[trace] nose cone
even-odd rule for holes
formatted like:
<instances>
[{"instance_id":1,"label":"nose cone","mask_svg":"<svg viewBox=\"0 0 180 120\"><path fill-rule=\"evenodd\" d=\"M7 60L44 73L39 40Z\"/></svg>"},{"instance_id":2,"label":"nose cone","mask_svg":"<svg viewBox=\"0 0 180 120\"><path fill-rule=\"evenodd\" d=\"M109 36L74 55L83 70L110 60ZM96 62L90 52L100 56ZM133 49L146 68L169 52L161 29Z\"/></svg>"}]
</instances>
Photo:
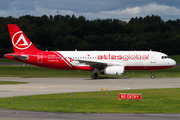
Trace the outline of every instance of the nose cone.
<instances>
[{"instance_id":1,"label":"nose cone","mask_svg":"<svg viewBox=\"0 0 180 120\"><path fill-rule=\"evenodd\" d=\"M171 60L170 65L175 66L176 66L176 61L172 59Z\"/></svg>"}]
</instances>

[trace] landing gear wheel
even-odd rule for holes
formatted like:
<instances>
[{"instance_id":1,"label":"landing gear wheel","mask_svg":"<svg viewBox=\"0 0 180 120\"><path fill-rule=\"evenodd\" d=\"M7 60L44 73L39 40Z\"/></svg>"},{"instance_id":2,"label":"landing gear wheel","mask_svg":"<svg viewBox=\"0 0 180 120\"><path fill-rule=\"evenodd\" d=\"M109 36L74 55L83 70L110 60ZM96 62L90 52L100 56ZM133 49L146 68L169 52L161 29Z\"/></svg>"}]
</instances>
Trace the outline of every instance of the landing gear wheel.
<instances>
[{"instance_id":1,"label":"landing gear wheel","mask_svg":"<svg viewBox=\"0 0 180 120\"><path fill-rule=\"evenodd\" d=\"M152 75L151 78L154 79L155 77L155 75Z\"/></svg>"},{"instance_id":2,"label":"landing gear wheel","mask_svg":"<svg viewBox=\"0 0 180 120\"><path fill-rule=\"evenodd\" d=\"M96 79L98 76L98 74L96 73L92 74L91 77L92 79Z\"/></svg>"},{"instance_id":3,"label":"landing gear wheel","mask_svg":"<svg viewBox=\"0 0 180 120\"><path fill-rule=\"evenodd\" d=\"M95 74L92 74L91 77L93 79L97 78L96 77Z\"/></svg>"},{"instance_id":4,"label":"landing gear wheel","mask_svg":"<svg viewBox=\"0 0 180 120\"><path fill-rule=\"evenodd\" d=\"M154 79L155 77L154 73L153 75L153 70L151 70L151 78Z\"/></svg>"},{"instance_id":5,"label":"landing gear wheel","mask_svg":"<svg viewBox=\"0 0 180 120\"><path fill-rule=\"evenodd\" d=\"M99 76L97 75L99 74L95 73L96 78Z\"/></svg>"}]
</instances>

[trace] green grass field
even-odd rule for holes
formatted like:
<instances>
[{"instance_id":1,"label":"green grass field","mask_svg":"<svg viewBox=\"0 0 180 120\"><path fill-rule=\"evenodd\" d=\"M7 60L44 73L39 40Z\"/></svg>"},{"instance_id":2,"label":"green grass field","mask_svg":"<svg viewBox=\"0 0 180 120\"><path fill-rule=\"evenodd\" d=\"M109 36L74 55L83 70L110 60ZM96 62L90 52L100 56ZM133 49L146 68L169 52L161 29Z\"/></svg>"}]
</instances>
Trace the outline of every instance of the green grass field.
<instances>
[{"instance_id":1,"label":"green grass field","mask_svg":"<svg viewBox=\"0 0 180 120\"><path fill-rule=\"evenodd\" d=\"M180 98L179 94L180 92L180 88L174 88L172 89L160 89L138 90L131 90L113 91L109 91L107 96L105 93L102 96L102 92L95 92L73 93L72 97L70 93L55 94L47 95L33 95L31 99L31 96L13 97L13 101L12 102L12 97L6 98L0 98L0 108L4 108L21 110L40 111L61 112L85 113L180 113L180 104L179 106ZM118 94L121 93L137 93L142 94L142 100L135 101L131 100L119 100L118 98Z\"/></svg>"},{"instance_id":2,"label":"green grass field","mask_svg":"<svg viewBox=\"0 0 180 120\"><path fill-rule=\"evenodd\" d=\"M90 77L90 75L94 72L92 71L87 71L69 70L63 70L51 69L39 67L28 65L26 66L0 66L0 77ZM159 70L154 70L154 73L156 77L180 77L180 66L177 66L169 69ZM113 76L103 75L99 74L99 77L150 77L151 75L151 74L150 70L129 70L131 71L126 71L124 75L122 76Z\"/></svg>"},{"instance_id":3,"label":"green grass field","mask_svg":"<svg viewBox=\"0 0 180 120\"><path fill-rule=\"evenodd\" d=\"M12 81L0 81L0 85L15 84L28 84L28 82L24 82Z\"/></svg>"},{"instance_id":4,"label":"green grass field","mask_svg":"<svg viewBox=\"0 0 180 120\"><path fill-rule=\"evenodd\" d=\"M18 63L18 62L10 59L4 58L0 58L0 63Z\"/></svg>"}]
</instances>

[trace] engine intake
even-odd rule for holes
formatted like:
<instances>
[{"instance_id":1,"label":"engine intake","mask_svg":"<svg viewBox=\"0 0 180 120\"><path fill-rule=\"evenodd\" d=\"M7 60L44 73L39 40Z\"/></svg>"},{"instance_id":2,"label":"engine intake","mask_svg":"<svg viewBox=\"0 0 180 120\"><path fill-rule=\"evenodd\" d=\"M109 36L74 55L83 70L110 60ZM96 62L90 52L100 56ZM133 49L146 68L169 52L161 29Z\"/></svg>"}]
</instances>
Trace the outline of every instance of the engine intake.
<instances>
[{"instance_id":1,"label":"engine intake","mask_svg":"<svg viewBox=\"0 0 180 120\"><path fill-rule=\"evenodd\" d=\"M100 71L101 74L110 75L123 75L124 73L124 66L109 66L101 70Z\"/></svg>"}]
</instances>

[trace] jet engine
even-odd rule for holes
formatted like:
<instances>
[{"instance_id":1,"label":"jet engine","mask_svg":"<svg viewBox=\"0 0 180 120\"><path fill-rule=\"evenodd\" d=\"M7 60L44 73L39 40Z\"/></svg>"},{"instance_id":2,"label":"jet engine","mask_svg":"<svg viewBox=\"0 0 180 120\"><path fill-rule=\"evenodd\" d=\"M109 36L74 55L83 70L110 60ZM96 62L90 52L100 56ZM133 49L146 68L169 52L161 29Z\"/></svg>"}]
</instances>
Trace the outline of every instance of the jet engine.
<instances>
[{"instance_id":1,"label":"jet engine","mask_svg":"<svg viewBox=\"0 0 180 120\"><path fill-rule=\"evenodd\" d=\"M101 70L100 71L101 74L110 75L123 75L124 73L124 66L107 66L107 67Z\"/></svg>"}]
</instances>

